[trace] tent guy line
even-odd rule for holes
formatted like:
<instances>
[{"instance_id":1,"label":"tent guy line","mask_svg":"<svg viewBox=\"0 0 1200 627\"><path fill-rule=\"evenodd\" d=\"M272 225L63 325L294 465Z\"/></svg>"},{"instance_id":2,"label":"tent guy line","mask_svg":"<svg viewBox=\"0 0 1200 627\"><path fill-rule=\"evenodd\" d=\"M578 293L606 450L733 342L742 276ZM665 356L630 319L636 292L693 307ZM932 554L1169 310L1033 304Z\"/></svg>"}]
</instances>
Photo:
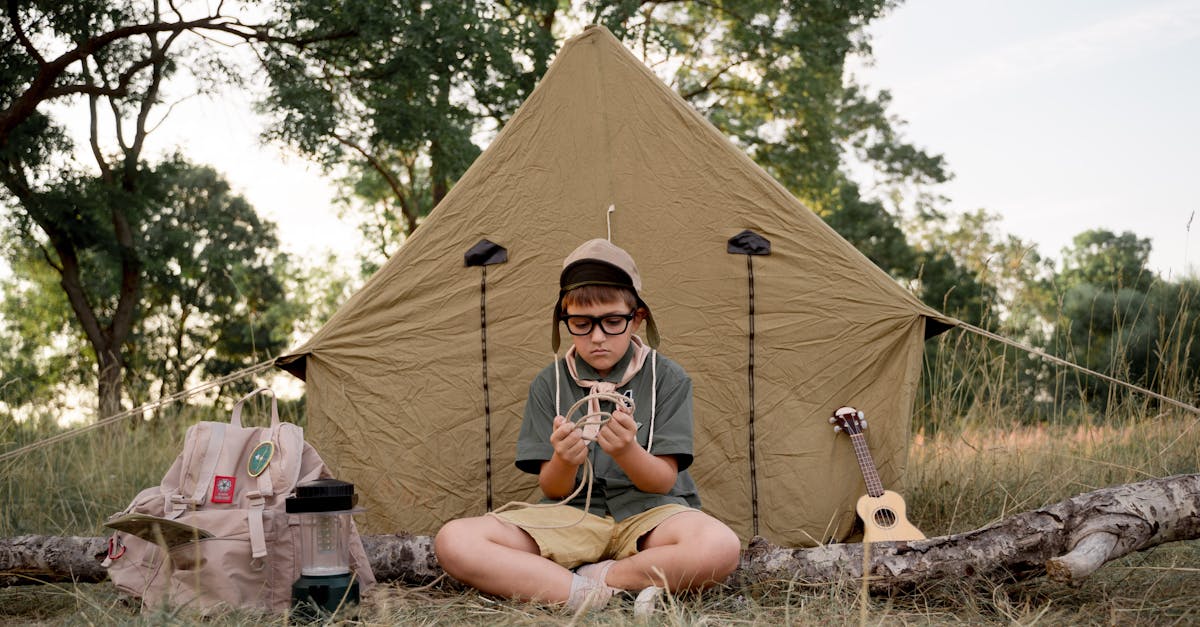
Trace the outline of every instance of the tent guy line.
<instances>
[{"instance_id":1,"label":"tent guy line","mask_svg":"<svg viewBox=\"0 0 1200 627\"><path fill-rule=\"evenodd\" d=\"M26 453L70 439L82 434L114 423L124 418L157 409L207 390L244 378L271 367L276 362L273 358L227 375L202 383L196 386L139 406L101 419L90 425L72 429L7 452L0 454L0 463L22 456Z\"/></svg>"},{"instance_id":2,"label":"tent guy line","mask_svg":"<svg viewBox=\"0 0 1200 627\"><path fill-rule=\"evenodd\" d=\"M1128 388L1190 412L1200 415L1200 408L1152 391L1146 388L1130 383L1051 355L1041 350L958 320L958 326L966 330L984 337L1019 349L1057 364L1067 366L1109 382Z\"/></svg>"},{"instance_id":3,"label":"tent guy line","mask_svg":"<svg viewBox=\"0 0 1200 627\"><path fill-rule=\"evenodd\" d=\"M71 439L86 432L106 426L127 417L162 407L210 389L250 376L275 365L276 359L272 358L244 369L126 411L103 418L90 425L75 428L1 454L0 463L13 459L35 450ZM1031 354L1146 395L1200 416L1200 408L1166 396L1129 382L1124 381L1049 354L1041 350L959 320L956 326L986 338L1024 351Z\"/></svg>"}]
</instances>

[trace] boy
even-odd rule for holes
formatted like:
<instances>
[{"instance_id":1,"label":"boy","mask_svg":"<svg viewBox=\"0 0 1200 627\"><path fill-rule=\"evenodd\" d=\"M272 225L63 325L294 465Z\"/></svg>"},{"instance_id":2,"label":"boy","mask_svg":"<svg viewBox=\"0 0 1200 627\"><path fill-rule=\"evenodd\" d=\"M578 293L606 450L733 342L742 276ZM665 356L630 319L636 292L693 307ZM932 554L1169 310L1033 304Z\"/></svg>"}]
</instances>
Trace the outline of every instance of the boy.
<instances>
[{"instance_id":1,"label":"boy","mask_svg":"<svg viewBox=\"0 0 1200 627\"><path fill-rule=\"evenodd\" d=\"M603 606L617 590L644 590L638 599L651 602L662 587L673 591L704 587L721 581L737 567L741 541L725 524L700 511L697 490L686 470L692 460L692 383L680 366L656 353L657 327L641 295L641 278L630 255L604 239L585 242L565 259L554 315L552 343L557 355L561 321L574 341L566 355L541 372L531 385L518 444L516 466L539 477L539 485L549 503L561 501L585 481L586 460L590 459L595 478L588 513L582 511L588 495L579 494L567 504L500 511L479 517L450 521L438 533L434 546L441 566L453 577L486 592L507 597L566 604L571 610ZM612 418L600 427L579 425L561 414L577 401L594 392L615 392L635 400L634 414L610 401L590 401L588 413L610 410ZM645 322L649 347L635 334Z\"/></svg>"}]
</instances>

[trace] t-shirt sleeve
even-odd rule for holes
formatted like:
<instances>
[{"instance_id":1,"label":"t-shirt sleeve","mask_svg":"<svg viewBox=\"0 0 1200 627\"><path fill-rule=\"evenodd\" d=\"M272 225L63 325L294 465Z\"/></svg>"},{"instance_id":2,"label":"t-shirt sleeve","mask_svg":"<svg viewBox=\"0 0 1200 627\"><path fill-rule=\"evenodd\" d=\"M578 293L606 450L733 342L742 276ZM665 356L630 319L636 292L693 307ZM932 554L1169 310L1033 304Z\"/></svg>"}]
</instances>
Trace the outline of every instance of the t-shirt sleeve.
<instances>
[{"instance_id":1,"label":"t-shirt sleeve","mask_svg":"<svg viewBox=\"0 0 1200 627\"><path fill-rule=\"evenodd\" d=\"M657 405L654 423L653 441L651 452L655 455L671 455L675 457L680 471L686 470L693 461L693 388L691 378L676 364L672 364L672 376L660 378L661 384L657 392Z\"/></svg>"},{"instance_id":2,"label":"t-shirt sleeve","mask_svg":"<svg viewBox=\"0 0 1200 627\"><path fill-rule=\"evenodd\" d=\"M523 419L518 439L515 466L526 473L536 474L540 472L542 462L549 460L553 454L553 447L550 442L550 438L555 412L553 405L554 394L552 376L546 377L547 369L531 383L525 406Z\"/></svg>"}]
</instances>

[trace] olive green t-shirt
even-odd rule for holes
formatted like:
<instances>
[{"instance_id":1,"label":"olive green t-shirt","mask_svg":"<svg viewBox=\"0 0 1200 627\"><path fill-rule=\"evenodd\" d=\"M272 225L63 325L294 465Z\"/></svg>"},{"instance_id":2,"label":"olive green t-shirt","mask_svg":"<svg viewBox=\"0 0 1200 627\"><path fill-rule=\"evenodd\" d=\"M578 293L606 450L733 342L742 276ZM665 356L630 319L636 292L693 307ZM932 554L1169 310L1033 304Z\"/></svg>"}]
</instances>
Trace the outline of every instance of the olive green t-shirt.
<instances>
[{"instance_id":1,"label":"olive green t-shirt","mask_svg":"<svg viewBox=\"0 0 1200 627\"><path fill-rule=\"evenodd\" d=\"M610 515L618 521L664 504L673 503L699 508L700 500L695 484L687 471L693 460L692 382L679 364L657 353L647 359L641 370L624 386L617 388L616 392L632 397L636 405L633 419L641 425L637 433L637 443L645 449L650 432L652 397L656 401L652 453L657 456L670 455L676 458L679 470L675 484L667 494L646 493L638 489L615 461L596 442L589 447L589 455L595 472L590 511L599 516ZM588 394L588 390L576 384L567 370L564 359L560 358L539 373L531 384L517 445L516 466L523 471L538 475L542 462L550 459L554 453L550 438L554 417ZM634 355L633 345L603 380L616 383ZM576 368L581 380L599 380L596 370L576 356ZM568 504L583 509L585 496L582 492ZM558 368L559 407L555 408L555 372ZM583 473L586 466L581 464L576 477L576 487L585 480ZM601 401L601 410L613 412L612 403ZM569 419L578 421L579 411ZM543 502L558 501L544 498Z\"/></svg>"}]
</instances>

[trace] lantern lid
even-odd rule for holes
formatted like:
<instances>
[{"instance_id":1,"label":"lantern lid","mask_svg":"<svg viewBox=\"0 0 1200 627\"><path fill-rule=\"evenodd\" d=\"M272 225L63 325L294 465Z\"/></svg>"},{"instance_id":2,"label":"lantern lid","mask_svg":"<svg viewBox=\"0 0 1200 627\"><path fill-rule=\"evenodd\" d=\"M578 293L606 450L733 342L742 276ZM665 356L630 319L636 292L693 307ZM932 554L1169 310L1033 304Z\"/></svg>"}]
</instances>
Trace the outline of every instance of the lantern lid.
<instances>
[{"instance_id":1,"label":"lantern lid","mask_svg":"<svg viewBox=\"0 0 1200 627\"><path fill-rule=\"evenodd\" d=\"M354 492L354 484L330 478L312 481L297 485L295 495L286 499L285 508L287 513L314 513L352 510L357 501L357 496Z\"/></svg>"}]
</instances>

